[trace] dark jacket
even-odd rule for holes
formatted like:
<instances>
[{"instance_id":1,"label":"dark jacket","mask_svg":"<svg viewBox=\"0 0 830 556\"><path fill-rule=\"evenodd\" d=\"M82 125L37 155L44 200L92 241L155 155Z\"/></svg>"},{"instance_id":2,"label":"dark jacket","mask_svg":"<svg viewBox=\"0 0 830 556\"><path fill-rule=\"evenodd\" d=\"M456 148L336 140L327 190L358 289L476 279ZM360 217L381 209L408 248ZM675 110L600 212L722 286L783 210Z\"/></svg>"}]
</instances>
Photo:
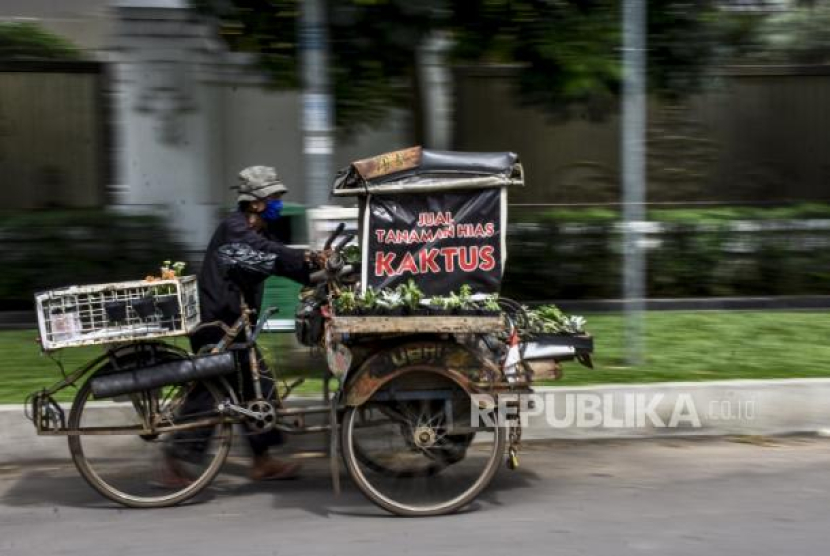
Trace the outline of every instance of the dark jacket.
<instances>
[{"instance_id":1,"label":"dark jacket","mask_svg":"<svg viewBox=\"0 0 830 556\"><path fill-rule=\"evenodd\" d=\"M199 277L199 291L202 322L220 320L231 326L241 314L240 293L244 294L246 302L250 307L259 310L262 301L264 286L264 278L237 274L229 274L225 268L219 264L216 254L219 247L232 243L241 243L249 245L255 249L277 254L274 275L281 275L302 283L309 283L309 270L304 260L304 250L287 247L267 234L255 231L248 226L246 215L238 210L225 218L215 231L206 251Z\"/></svg>"}]
</instances>

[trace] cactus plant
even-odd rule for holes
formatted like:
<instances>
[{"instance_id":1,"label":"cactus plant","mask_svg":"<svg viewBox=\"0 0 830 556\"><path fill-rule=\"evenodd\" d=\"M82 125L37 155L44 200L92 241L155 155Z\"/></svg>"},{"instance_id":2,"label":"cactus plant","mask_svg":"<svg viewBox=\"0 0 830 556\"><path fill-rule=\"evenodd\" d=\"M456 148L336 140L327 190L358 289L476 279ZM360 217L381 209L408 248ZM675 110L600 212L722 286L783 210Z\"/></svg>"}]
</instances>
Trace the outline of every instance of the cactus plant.
<instances>
[{"instance_id":1,"label":"cactus plant","mask_svg":"<svg viewBox=\"0 0 830 556\"><path fill-rule=\"evenodd\" d=\"M367 287L365 292L358 298L358 307L369 313L377 309L379 299L379 295L377 291L370 287Z\"/></svg>"},{"instance_id":2,"label":"cactus plant","mask_svg":"<svg viewBox=\"0 0 830 556\"><path fill-rule=\"evenodd\" d=\"M377 306L388 313L393 314L400 312L402 305L402 299L400 294L398 291L389 289L382 289L377 302Z\"/></svg>"},{"instance_id":3,"label":"cactus plant","mask_svg":"<svg viewBox=\"0 0 830 556\"><path fill-rule=\"evenodd\" d=\"M397 291L400 294L403 305L411 312L417 311L420 307L420 303L423 298L423 293L411 277L407 282L398 286Z\"/></svg>"},{"instance_id":4,"label":"cactus plant","mask_svg":"<svg viewBox=\"0 0 830 556\"><path fill-rule=\"evenodd\" d=\"M482 308L486 311L495 313L500 312L501 308L498 302L498 294L494 293L485 297L482 303Z\"/></svg>"},{"instance_id":5,"label":"cactus plant","mask_svg":"<svg viewBox=\"0 0 830 556\"><path fill-rule=\"evenodd\" d=\"M355 293L350 290L342 290L338 296L334 300L334 307L336 312L340 314L353 314L357 308L357 299Z\"/></svg>"}]
</instances>

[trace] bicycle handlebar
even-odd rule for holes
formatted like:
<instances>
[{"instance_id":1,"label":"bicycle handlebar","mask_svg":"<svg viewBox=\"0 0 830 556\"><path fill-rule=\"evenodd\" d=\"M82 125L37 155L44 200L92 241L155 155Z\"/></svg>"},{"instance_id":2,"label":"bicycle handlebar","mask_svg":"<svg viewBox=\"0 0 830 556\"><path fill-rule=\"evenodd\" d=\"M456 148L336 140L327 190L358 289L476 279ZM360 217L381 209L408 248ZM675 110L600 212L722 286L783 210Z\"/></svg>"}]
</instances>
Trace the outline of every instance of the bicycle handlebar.
<instances>
[{"instance_id":1,"label":"bicycle handlebar","mask_svg":"<svg viewBox=\"0 0 830 556\"><path fill-rule=\"evenodd\" d=\"M323 268L310 274L309 280L314 284L320 284L330 280L344 277L356 271L353 265L348 265L341 255L342 249L357 236L354 233L346 234L335 243L335 240L345 231L346 224L341 222L329 237L324 245L324 251L333 251L326 261Z\"/></svg>"},{"instance_id":2,"label":"bicycle handlebar","mask_svg":"<svg viewBox=\"0 0 830 556\"><path fill-rule=\"evenodd\" d=\"M338 225L326 242L324 246L324 250L330 250L332 243L336 237L340 235L344 231L346 224L342 222L338 224Z\"/></svg>"},{"instance_id":3,"label":"bicycle handlebar","mask_svg":"<svg viewBox=\"0 0 830 556\"><path fill-rule=\"evenodd\" d=\"M328 272L325 268L321 270L317 271L310 274L310 281L313 283L318 284L326 281L328 277Z\"/></svg>"}]
</instances>

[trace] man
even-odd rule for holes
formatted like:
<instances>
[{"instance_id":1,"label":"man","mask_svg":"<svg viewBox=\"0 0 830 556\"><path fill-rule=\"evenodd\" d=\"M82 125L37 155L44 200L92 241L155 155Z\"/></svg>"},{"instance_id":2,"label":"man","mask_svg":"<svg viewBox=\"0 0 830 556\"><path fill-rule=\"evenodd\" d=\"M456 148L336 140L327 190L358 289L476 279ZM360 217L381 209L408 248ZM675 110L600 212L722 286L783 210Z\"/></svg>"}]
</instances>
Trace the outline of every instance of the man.
<instances>
[{"instance_id":1,"label":"man","mask_svg":"<svg viewBox=\"0 0 830 556\"><path fill-rule=\"evenodd\" d=\"M287 189L273 167L253 166L243 170L239 175L237 210L225 218L216 229L206 251L202 267L198 278L202 322L221 321L230 326L241 316L241 297L245 299L246 305L260 311L266 275L230 272L220 259L219 252L221 247L232 244L245 244L256 250L276 254L273 274L285 276L301 283L308 283L313 256L311 252L290 248L275 239L269 232L269 226L279 219L283 207L281 198ZM249 476L254 480L269 480L290 478L297 475L299 464L276 460L267 454L269 446L284 443L283 435L275 429L266 433L246 435L253 453L253 465ZM210 439L210 430L196 433L180 433L174 439L173 446L167 450L167 464L162 481L169 486L186 485L189 481L179 461L193 461L202 457ZM224 332L217 327L206 327L196 332L191 338L192 350L196 352L221 340ZM243 383L234 385L250 400L252 388L247 352L239 352ZM196 392L187 399L188 412L211 403L205 392ZM275 385L265 376L262 381L263 393L268 400L273 398Z\"/></svg>"}]
</instances>

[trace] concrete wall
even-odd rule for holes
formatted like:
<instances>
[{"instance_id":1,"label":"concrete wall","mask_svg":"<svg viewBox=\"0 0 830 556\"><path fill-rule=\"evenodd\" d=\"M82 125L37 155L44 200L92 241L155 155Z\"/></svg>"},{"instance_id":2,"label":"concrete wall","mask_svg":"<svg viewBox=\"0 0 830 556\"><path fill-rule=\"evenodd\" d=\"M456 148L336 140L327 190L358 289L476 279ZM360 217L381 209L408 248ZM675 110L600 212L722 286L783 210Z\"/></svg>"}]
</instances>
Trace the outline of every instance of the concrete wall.
<instances>
[{"instance_id":1,"label":"concrete wall","mask_svg":"<svg viewBox=\"0 0 830 556\"><path fill-rule=\"evenodd\" d=\"M129 213L160 213L189 251L202 251L221 215L235 204L235 193L230 189L242 167L260 164L275 166L290 189L287 201L306 203L300 92L276 90L256 68L253 57L228 52L209 21L196 17L185 0L89 0L61 3L40 1L0 7L0 18L10 14L38 18L45 27L60 32L60 25L70 22L97 25L97 34L81 45L92 55L107 60L105 70L94 63L95 72L78 73L72 64L53 63L48 73L0 71L0 170L8 193L4 209L38 208L56 204L69 207L102 206L111 201L118 210ZM410 118L405 112L396 112L381 127L361 134L336 137L331 175L354 159L410 146ZM78 38L73 32L65 32L68 39ZM111 124L111 145L107 124Z\"/></svg>"},{"instance_id":2,"label":"concrete wall","mask_svg":"<svg viewBox=\"0 0 830 556\"><path fill-rule=\"evenodd\" d=\"M198 18L179 0L131 0L119 3L112 55L116 78L113 83L117 153L116 206L125 212L153 212L163 214L178 236L193 251L203 250L221 214L234 205L236 176L246 166L261 164L275 166L290 189L287 200L302 203L307 202L300 122L300 92L274 90L256 69L251 58L227 52L208 21ZM387 126L358 135L337 137L331 179L338 168L359 157L409 146L409 120L401 113L387 120Z\"/></svg>"}]
</instances>

